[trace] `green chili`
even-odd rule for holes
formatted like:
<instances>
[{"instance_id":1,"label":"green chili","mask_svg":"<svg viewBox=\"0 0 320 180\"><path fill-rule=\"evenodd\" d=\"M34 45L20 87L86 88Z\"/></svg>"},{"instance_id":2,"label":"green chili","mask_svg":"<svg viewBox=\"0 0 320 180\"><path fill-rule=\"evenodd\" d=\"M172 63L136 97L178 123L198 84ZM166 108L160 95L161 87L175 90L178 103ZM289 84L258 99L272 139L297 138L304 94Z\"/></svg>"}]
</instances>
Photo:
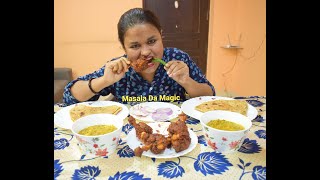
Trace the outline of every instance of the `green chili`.
<instances>
[{"instance_id":1,"label":"green chili","mask_svg":"<svg viewBox=\"0 0 320 180\"><path fill-rule=\"evenodd\" d=\"M161 59L155 58L151 61L156 62L158 62L165 66L166 64L166 62Z\"/></svg>"}]
</instances>

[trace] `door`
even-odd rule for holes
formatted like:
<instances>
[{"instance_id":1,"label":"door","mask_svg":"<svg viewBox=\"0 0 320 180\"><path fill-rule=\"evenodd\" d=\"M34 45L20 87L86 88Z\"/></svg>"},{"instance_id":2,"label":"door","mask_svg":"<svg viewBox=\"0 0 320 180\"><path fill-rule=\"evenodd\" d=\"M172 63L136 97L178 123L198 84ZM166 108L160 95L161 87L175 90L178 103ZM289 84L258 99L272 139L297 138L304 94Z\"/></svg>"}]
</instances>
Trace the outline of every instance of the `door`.
<instances>
[{"instance_id":1,"label":"door","mask_svg":"<svg viewBox=\"0 0 320 180\"><path fill-rule=\"evenodd\" d=\"M163 39L164 47L175 47L180 49L186 52L200 68L205 75L206 73L207 56L208 38L209 14L210 0L143 0L143 7L152 11L157 15L160 21L163 31Z\"/></svg>"}]
</instances>

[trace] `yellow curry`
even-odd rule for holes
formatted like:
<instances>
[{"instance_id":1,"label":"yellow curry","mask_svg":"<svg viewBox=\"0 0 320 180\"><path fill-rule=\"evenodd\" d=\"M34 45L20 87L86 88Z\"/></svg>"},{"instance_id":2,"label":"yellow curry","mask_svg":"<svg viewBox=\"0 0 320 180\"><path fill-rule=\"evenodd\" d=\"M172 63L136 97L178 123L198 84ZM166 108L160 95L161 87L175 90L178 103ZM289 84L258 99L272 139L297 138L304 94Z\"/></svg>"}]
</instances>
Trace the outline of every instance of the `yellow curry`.
<instances>
[{"instance_id":1,"label":"yellow curry","mask_svg":"<svg viewBox=\"0 0 320 180\"><path fill-rule=\"evenodd\" d=\"M117 128L113 125L93 125L95 126L90 126L86 128L85 128L78 132L78 134L83 135L90 136L94 136L110 133L116 130Z\"/></svg>"},{"instance_id":2,"label":"yellow curry","mask_svg":"<svg viewBox=\"0 0 320 180\"><path fill-rule=\"evenodd\" d=\"M208 126L216 129L230 131L235 131L244 130L245 128L241 125L230 121L219 119L215 120L212 120L207 123Z\"/></svg>"}]
</instances>

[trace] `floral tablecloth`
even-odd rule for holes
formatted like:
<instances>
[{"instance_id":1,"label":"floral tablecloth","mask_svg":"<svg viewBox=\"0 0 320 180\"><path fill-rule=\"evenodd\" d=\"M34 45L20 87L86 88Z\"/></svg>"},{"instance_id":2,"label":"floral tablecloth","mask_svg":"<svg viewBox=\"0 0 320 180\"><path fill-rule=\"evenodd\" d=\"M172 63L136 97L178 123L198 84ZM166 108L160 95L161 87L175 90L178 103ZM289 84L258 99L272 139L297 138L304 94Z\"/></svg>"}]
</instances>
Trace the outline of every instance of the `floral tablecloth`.
<instances>
[{"instance_id":1,"label":"floral tablecloth","mask_svg":"<svg viewBox=\"0 0 320 180\"><path fill-rule=\"evenodd\" d=\"M123 140L133 127L128 122L126 118L117 150L109 156L95 157L87 157L80 152L77 142L70 130L64 129L54 126L54 179L107 179L111 180L116 179L195 179L199 180L204 179L237 179L241 180L248 179L266 179L266 97L262 96L250 96L248 97L233 97L236 99L244 99L258 110L258 115L253 121L253 125L240 149L236 153L226 154L216 152L206 144L200 121L189 117L186 122L188 127L192 129L198 136L198 144L190 153L176 158L162 159L149 158L144 156L140 157L135 157L133 152L124 140ZM66 105L60 103L54 105L54 113Z\"/></svg>"}]
</instances>

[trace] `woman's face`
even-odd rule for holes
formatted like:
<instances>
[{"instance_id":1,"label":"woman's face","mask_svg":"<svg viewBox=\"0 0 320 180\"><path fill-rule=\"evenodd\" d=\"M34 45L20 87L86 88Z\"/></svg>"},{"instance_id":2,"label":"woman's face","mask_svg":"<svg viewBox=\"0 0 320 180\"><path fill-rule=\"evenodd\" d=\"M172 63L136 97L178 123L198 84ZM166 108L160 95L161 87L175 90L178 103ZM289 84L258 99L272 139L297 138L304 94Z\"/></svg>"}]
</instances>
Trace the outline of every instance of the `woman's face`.
<instances>
[{"instance_id":1,"label":"woman's face","mask_svg":"<svg viewBox=\"0 0 320 180\"><path fill-rule=\"evenodd\" d=\"M161 35L155 26L148 24L144 23L146 24L138 24L128 29L124 35L124 47L129 61L135 61L141 59L148 61L152 60L154 58L160 58L160 60L163 56L163 45ZM159 62L151 62L149 63L148 64L148 68L142 71L143 74L155 73L155 72L159 65Z\"/></svg>"}]
</instances>

